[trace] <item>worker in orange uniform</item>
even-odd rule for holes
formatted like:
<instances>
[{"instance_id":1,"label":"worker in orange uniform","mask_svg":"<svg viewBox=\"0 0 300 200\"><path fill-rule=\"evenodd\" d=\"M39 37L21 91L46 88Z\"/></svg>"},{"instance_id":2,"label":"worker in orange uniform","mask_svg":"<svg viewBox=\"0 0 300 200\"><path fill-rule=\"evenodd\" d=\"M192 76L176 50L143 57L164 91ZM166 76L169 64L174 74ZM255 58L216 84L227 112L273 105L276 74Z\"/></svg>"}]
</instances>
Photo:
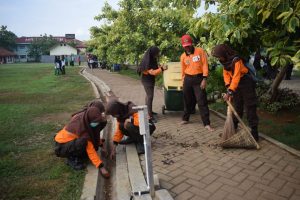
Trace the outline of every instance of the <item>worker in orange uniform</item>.
<instances>
[{"instance_id":1,"label":"worker in orange uniform","mask_svg":"<svg viewBox=\"0 0 300 200\"><path fill-rule=\"evenodd\" d=\"M137 153L140 154L144 154L143 137L139 131L139 123L138 112L132 109L136 105L131 102L123 103L115 99L112 99L107 103L106 108L106 113L107 115L111 115L117 119L117 123L113 139L114 144L110 156L112 160L115 155L116 151L116 147L119 143L122 144L136 143ZM149 121L149 127L150 135L154 132L156 128L153 122ZM123 140L122 139L125 134L127 137L127 139Z\"/></svg>"},{"instance_id":2,"label":"worker in orange uniform","mask_svg":"<svg viewBox=\"0 0 300 200\"><path fill-rule=\"evenodd\" d=\"M60 131L56 134L55 139L56 144L55 147L55 152L58 157L67 157L67 164L71 166L74 170L80 170L85 168L84 160L88 157L95 166L100 169L101 175L105 178L109 178L109 172L105 168L102 161L98 155L97 152L99 145L101 145L100 135L100 131L106 126L107 121L105 115L105 109L103 104L99 101L92 101L87 107L80 111L72 115L70 122Z\"/></svg>"},{"instance_id":3,"label":"worker in orange uniform","mask_svg":"<svg viewBox=\"0 0 300 200\"><path fill-rule=\"evenodd\" d=\"M213 48L212 54L213 56L219 59L219 60L223 66L223 74L225 85L227 89L227 94L223 97L225 101L233 99L235 110L242 119L244 106L246 109L248 122L251 129L251 134L257 142L259 140L258 129L258 121L259 121L256 110L257 108L257 98L255 88L255 83L250 74L248 73L249 69L244 65L243 61L239 55L233 50L228 46L224 44L220 44ZM236 130L238 126L238 121L235 116L233 119Z\"/></svg>"},{"instance_id":4,"label":"worker in orange uniform","mask_svg":"<svg viewBox=\"0 0 300 200\"><path fill-rule=\"evenodd\" d=\"M140 64L137 70L140 75L141 75L141 81L144 87L145 93L146 93L145 104L147 105L149 118L156 124L157 120L157 119L153 116L158 114L154 112L153 113L152 106L154 96L155 78L155 76L159 75L161 73L165 70L167 70L167 66L163 65L159 66L158 64L159 52L160 51L158 47L154 46L152 46L146 51Z\"/></svg>"},{"instance_id":5,"label":"worker in orange uniform","mask_svg":"<svg viewBox=\"0 0 300 200\"><path fill-rule=\"evenodd\" d=\"M194 47L192 42L192 38L188 35L184 35L181 39L181 43L185 51L180 57L181 65L181 71L183 83L184 110L184 114L183 115L181 124L188 124L189 120L192 109L192 101L195 96L200 112L201 118L205 128L209 130L209 131L213 131L212 127L210 126L209 111L206 90L207 81L208 73L208 65L206 52L202 48Z\"/></svg>"}]
</instances>

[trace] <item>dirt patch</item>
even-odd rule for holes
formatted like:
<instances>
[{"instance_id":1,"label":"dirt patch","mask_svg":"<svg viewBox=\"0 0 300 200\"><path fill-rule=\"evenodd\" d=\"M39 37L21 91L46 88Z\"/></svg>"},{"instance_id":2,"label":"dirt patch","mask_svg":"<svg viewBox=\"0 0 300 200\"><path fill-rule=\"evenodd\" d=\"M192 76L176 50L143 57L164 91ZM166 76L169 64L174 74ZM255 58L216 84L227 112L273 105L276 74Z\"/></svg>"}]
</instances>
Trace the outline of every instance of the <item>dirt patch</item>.
<instances>
[{"instance_id":1,"label":"dirt patch","mask_svg":"<svg viewBox=\"0 0 300 200\"><path fill-rule=\"evenodd\" d=\"M283 110L276 114L267 112L265 111L258 110L258 116L263 119L268 119L280 124L293 123L295 123L296 122L300 112L300 108L299 106L291 110L285 111Z\"/></svg>"},{"instance_id":2,"label":"dirt patch","mask_svg":"<svg viewBox=\"0 0 300 200\"><path fill-rule=\"evenodd\" d=\"M62 122L70 119L71 115L71 113L63 112L63 113L47 114L40 117L35 118L34 121L34 122L39 123L57 122Z\"/></svg>"}]
</instances>

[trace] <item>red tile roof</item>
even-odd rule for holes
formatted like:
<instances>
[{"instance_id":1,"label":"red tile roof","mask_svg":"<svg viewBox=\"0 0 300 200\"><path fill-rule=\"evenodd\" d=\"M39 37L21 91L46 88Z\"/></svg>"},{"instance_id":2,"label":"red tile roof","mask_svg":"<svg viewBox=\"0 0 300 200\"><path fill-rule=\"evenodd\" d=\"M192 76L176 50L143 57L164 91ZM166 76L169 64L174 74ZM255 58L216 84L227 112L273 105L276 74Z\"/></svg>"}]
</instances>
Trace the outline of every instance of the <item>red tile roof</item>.
<instances>
[{"instance_id":1,"label":"red tile roof","mask_svg":"<svg viewBox=\"0 0 300 200\"><path fill-rule=\"evenodd\" d=\"M61 36L54 36L53 38L57 40L58 42L62 42L64 43L68 42L72 42L72 41L77 43L78 44L82 44L83 42L79 40L75 39L69 39L65 37ZM16 43L32 43L34 39L38 39L43 37L18 37L20 38L16 38Z\"/></svg>"},{"instance_id":2,"label":"red tile roof","mask_svg":"<svg viewBox=\"0 0 300 200\"><path fill-rule=\"evenodd\" d=\"M1 57L10 56L15 56L16 54L2 47L0 47L0 55Z\"/></svg>"}]
</instances>

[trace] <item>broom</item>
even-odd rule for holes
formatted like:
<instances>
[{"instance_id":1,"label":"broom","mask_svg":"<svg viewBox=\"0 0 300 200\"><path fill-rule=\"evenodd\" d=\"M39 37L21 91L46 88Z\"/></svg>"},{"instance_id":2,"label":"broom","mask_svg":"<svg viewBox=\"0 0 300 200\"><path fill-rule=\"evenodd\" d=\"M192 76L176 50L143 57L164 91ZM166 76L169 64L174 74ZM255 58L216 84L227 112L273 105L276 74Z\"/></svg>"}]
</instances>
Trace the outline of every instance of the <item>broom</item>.
<instances>
[{"instance_id":1,"label":"broom","mask_svg":"<svg viewBox=\"0 0 300 200\"><path fill-rule=\"evenodd\" d=\"M226 120L224 126L222 136L221 134L222 141L224 141L228 139L235 134L235 130L232 116L232 111L228 105L227 107L227 115Z\"/></svg>"},{"instance_id":2,"label":"broom","mask_svg":"<svg viewBox=\"0 0 300 200\"><path fill-rule=\"evenodd\" d=\"M249 129L244 123L237 113L230 101L226 101L229 107L240 123L242 127L242 130L237 134L235 134L226 140L221 142L220 145L225 148L253 148L260 149L260 147L256 141L253 137Z\"/></svg>"}]
</instances>

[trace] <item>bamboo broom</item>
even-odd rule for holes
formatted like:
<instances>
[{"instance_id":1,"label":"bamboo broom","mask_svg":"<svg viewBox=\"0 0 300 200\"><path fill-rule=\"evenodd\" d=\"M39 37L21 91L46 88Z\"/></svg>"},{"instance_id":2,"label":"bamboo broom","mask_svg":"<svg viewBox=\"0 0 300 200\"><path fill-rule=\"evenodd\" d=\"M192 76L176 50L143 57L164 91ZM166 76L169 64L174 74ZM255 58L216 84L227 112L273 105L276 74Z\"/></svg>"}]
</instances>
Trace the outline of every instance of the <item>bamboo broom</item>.
<instances>
[{"instance_id":1,"label":"bamboo broom","mask_svg":"<svg viewBox=\"0 0 300 200\"><path fill-rule=\"evenodd\" d=\"M240 123L242 127L242 130L238 133L232 136L226 140L221 142L220 145L225 148L237 147L238 148L253 148L260 149L260 147L256 141L253 137L249 129L244 123L234 108L230 101L226 101L229 107Z\"/></svg>"},{"instance_id":2,"label":"bamboo broom","mask_svg":"<svg viewBox=\"0 0 300 200\"><path fill-rule=\"evenodd\" d=\"M227 115L226 120L224 126L223 132L221 138L222 136L222 141L224 141L228 139L235 134L235 130L232 116L232 111L230 107L228 105L227 107Z\"/></svg>"}]
</instances>

